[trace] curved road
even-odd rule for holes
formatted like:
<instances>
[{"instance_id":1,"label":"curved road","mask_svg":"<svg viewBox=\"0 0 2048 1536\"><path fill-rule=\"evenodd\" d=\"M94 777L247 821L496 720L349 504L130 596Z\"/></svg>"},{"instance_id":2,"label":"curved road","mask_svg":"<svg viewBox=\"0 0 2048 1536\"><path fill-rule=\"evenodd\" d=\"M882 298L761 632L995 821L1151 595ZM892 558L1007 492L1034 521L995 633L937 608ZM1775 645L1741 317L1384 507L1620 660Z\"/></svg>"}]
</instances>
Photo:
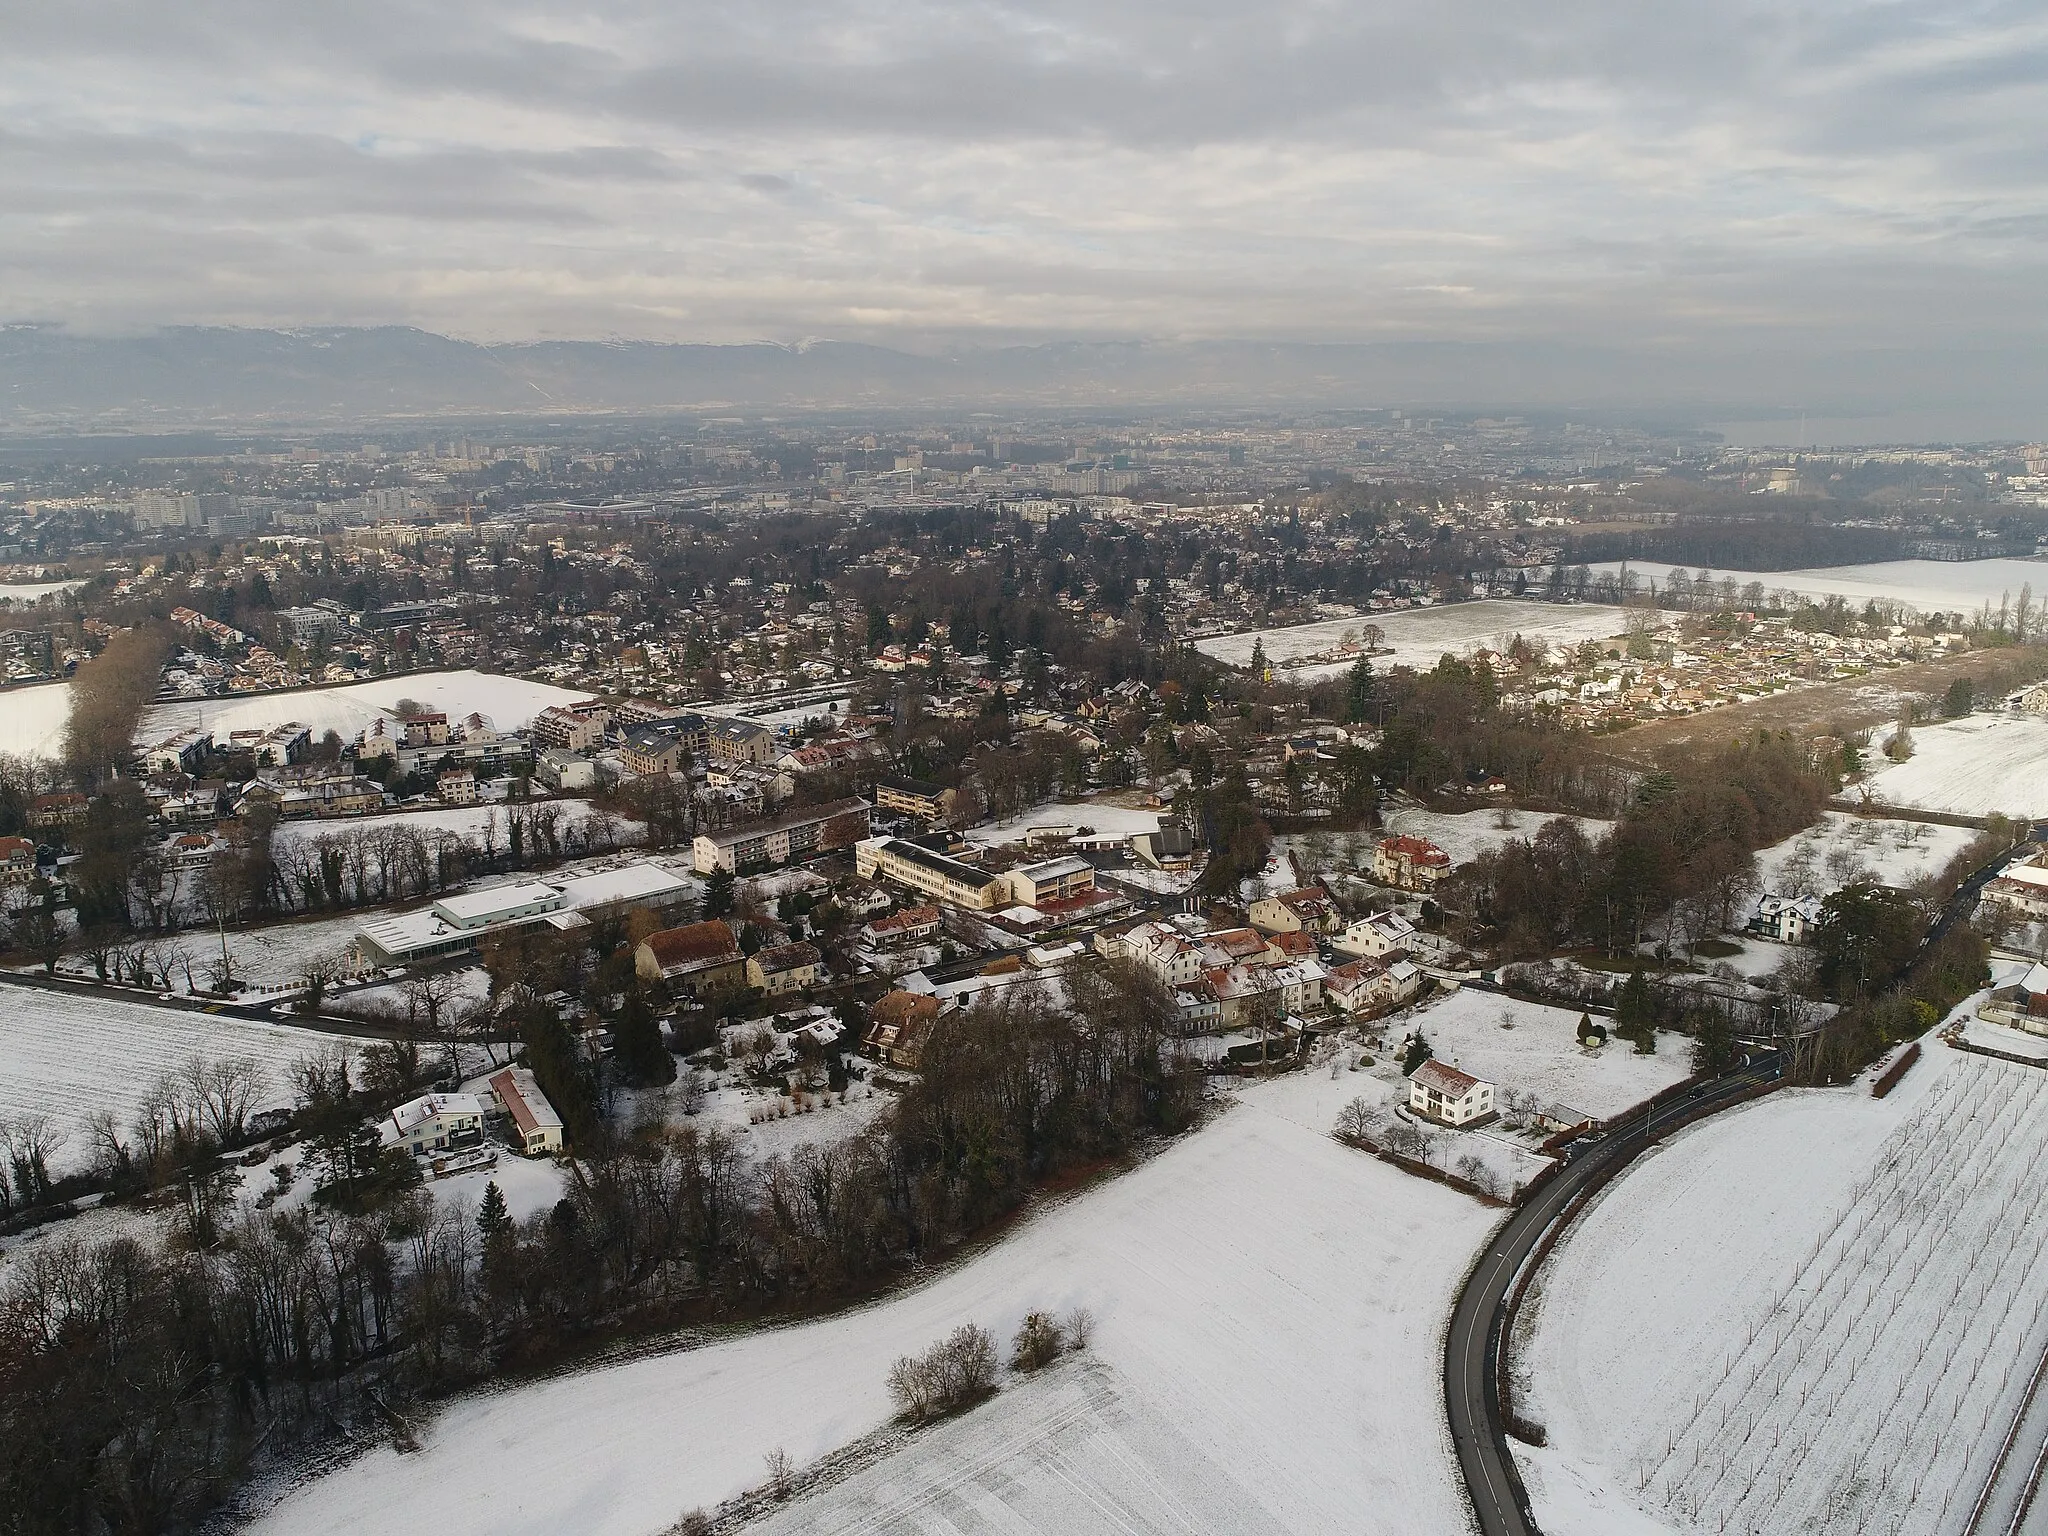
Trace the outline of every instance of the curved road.
<instances>
[{"instance_id":1,"label":"curved road","mask_svg":"<svg viewBox=\"0 0 2048 1536\"><path fill-rule=\"evenodd\" d=\"M1482 1536L1539 1536L1508 1451L1495 1383L1499 1357L1499 1333L1507 1294L1530 1254L1570 1200L1599 1175L1626 1163L1678 1123L1708 1110L1725 1107L1755 1086L1776 1079L1782 1071L1777 1051L1754 1057L1747 1065L1651 1111L1617 1123L1604 1137L1577 1154L1564 1170L1500 1228L1472 1271L1457 1301L1447 1338L1445 1368L1447 1410L1454 1444Z\"/></svg>"}]
</instances>

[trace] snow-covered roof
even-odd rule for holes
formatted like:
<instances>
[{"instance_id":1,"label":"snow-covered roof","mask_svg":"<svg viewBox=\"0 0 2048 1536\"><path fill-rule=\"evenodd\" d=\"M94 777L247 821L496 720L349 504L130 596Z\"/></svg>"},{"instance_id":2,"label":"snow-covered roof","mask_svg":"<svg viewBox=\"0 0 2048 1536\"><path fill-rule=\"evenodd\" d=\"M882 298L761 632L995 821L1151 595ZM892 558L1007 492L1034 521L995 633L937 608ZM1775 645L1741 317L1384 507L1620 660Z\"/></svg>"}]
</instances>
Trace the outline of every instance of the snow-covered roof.
<instances>
[{"instance_id":1,"label":"snow-covered roof","mask_svg":"<svg viewBox=\"0 0 2048 1536\"><path fill-rule=\"evenodd\" d=\"M441 1115L467 1115L480 1117L488 1113L490 1106L479 1095L459 1094L429 1094L400 1105L392 1111L391 1117L400 1135L405 1135L422 1123Z\"/></svg>"}]
</instances>

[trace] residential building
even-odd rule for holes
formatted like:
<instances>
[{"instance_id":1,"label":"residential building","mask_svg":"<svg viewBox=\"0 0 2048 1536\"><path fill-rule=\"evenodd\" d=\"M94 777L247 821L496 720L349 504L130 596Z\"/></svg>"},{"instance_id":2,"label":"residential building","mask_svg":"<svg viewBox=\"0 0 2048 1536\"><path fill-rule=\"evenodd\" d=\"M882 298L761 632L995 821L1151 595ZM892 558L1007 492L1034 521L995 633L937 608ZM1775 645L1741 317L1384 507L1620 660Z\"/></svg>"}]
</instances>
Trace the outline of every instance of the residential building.
<instances>
[{"instance_id":1,"label":"residential building","mask_svg":"<svg viewBox=\"0 0 2048 1536\"><path fill-rule=\"evenodd\" d=\"M721 762L759 767L768 765L775 757L774 735L768 728L748 721L736 720L722 720L711 726L708 735L708 752L711 758Z\"/></svg>"},{"instance_id":2,"label":"residential building","mask_svg":"<svg viewBox=\"0 0 2048 1536\"><path fill-rule=\"evenodd\" d=\"M748 973L747 961L730 926L721 920L712 919L656 932L640 943L635 952L635 973L644 980L665 982L672 988L694 997L715 989L744 984Z\"/></svg>"},{"instance_id":3,"label":"residential building","mask_svg":"<svg viewBox=\"0 0 2048 1536\"><path fill-rule=\"evenodd\" d=\"M1819 919L1821 904L1816 897L1783 897L1766 893L1760 897L1747 925L1748 931L1785 943L1803 943Z\"/></svg>"},{"instance_id":4,"label":"residential building","mask_svg":"<svg viewBox=\"0 0 2048 1536\"><path fill-rule=\"evenodd\" d=\"M627 772L637 776L674 773L686 766L687 756L680 738L654 726L633 731L627 737L621 751L621 762Z\"/></svg>"},{"instance_id":5,"label":"residential building","mask_svg":"<svg viewBox=\"0 0 2048 1536\"><path fill-rule=\"evenodd\" d=\"M478 803L479 795L476 777L472 769L462 768L441 773L436 780L437 796L445 805L472 805Z\"/></svg>"},{"instance_id":6,"label":"residential building","mask_svg":"<svg viewBox=\"0 0 2048 1536\"><path fill-rule=\"evenodd\" d=\"M874 803L878 809L916 817L928 821L941 821L951 808L951 792L935 784L904 778L885 777L876 779L874 790Z\"/></svg>"},{"instance_id":7,"label":"residential building","mask_svg":"<svg viewBox=\"0 0 2048 1536\"><path fill-rule=\"evenodd\" d=\"M85 795L72 791L59 791L36 796L31 802L27 817L29 826L40 828L75 825L83 820L89 810L89 801Z\"/></svg>"},{"instance_id":8,"label":"residential building","mask_svg":"<svg viewBox=\"0 0 2048 1536\"><path fill-rule=\"evenodd\" d=\"M213 749L212 733L193 726L173 733L146 750L141 757L142 770L147 773L175 774L196 772Z\"/></svg>"},{"instance_id":9,"label":"residential building","mask_svg":"<svg viewBox=\"0 0 2048 1536\"><path fill-rule=\"evenodd\" d=\"M887 1065L913 1070L920 1068L924 1048L932 1028L947 1006L935 996L896 989L886 994L870 1008L870 1023L862 1042L864 1051L873 1058Z\"/></svg>"},{"instance_id":10,"label":"residential building","mask_svg":"<svg viewBox=\"0 0 2048 1536\"><path fill-rule=\"evenodd\" d=\"M1335 904L1326 892L1315 886L1265 896L1254 902L1248 911L1252 925L1265 933L1334 933L1341 925L1341 919Z\"/></svg>"},{"instance_id":11,"label":"residential building","mask_svg":"<svg viewBox=\"0 0 2048 1536\"><path fill-rule=\"evenodd\" d=\"M815 947L807 943L798 942L764 949L748 959L746 972L749 985L772 996L801 990L817 984L825 975L822 957Z\"/></svg>"},{"instance_id":12,"label":"residential building","mask_svg":"<svg viewBox=\"0 0 2048 1536\"><path fill-rule=\"evenodd\" d=\"M11 888L27 885L34 879L37 867L34 843L29 839L17 836L0 837L0 887Z\"/></svg>"},{"instance_id":13,"label":"residential building","mask_svg":"<svg viewBox=\"0 0 2048 1536\"><path fill-rule=\"evenodd\" d=\"M693 865L701 875L720 870L733 873L780 866L811 855L853 846L868 835L870 805L856 796L818 806L801 808L736 827L698 833L692 844Z\"/></svg>"},{"instance_id":14,"label":"residential building","mask_svg":"<svg viewBox=\"0 0 2048 1536\"><path fill-rule=\"evenodd\" d=\"M608 712L594 705L551 706L540 711L533 719L529 733L535 748L551 748L573 753L590 753L602 745L610 718Z\"/></svg>"},{"instance_id":15,"label":"residential building","mask_svg":"<svg viewBox=\"0 0 2048 1536\"><path fill-rule=\"evenodd\" d=\"M596 784L596 769L593 761L575 751L560 747L550 747L541 751L537 757L534 774L536 780L555 793L576 793L593 789Z\"/></svg>"},{"instance_id":16,"label":"residential building","mask_svg":"<svg viewBox=\"0 0 2048 1536\"><path fill-rule=\"evenodd\" d=\"M1983 901L2004 904L2030 920L2048 919L2048 868L2033 859L2008 865L1986 884L1983 893Z\"/></svg>"},{"instance_id":17,"label":"residential building","mask_svg":"<svg viewBox=\"0 0 2048 1536\"><path fill-rule=\"evenodd\" d=\"M1422 972L1406 959L1396 958L1390 962L1374 958L1361 958L1336 967L1330 971L1325 986L1325 995L1333 1005L1349 1013L1375 1013L1406 1003L1419 993L1425 979Z\"/></svg>"},{"instance_id":18,"label":"residential building","mask_svg":"<svg viewBox=\"0 0 2048 1536\"><path fill-rule=\"evenodd\" d=\"M417 1157L478 1145L482 1142L484 1121L492 1106L480 1096L465 1094L427 1094L400 1105L392 1111L382 1129L386 1143L401 1146Z\"/></svg>"},{"instance_id":19,"label":"residential building","mask_svg":"<svg viewBox=\"0 0 2048 1536\"><path fill-rule=\"evenodd\" d=\"M939 900L976 911L992 911L1006 903L1009 888L1006 878L903 839L872 837L855 845L856 870L863 879L886 879Z\"/></svg>"},{"instance_id":20,"label":"residential building","mask_svg":"<svg viewBox=\"0 0 2048 1536\"><path fill-rule=\"evenodd\" d=\"M871 919L859 931L862 942L873 949L920 943L939 934L942 927L941 909L932 905L919 905L887 916Z\"/></svg>"},{"instance_id":21,"label":"residential building","mask_svg":"<svg viewBox=\"0 0 2048 1536\"><path fill-rule=\"evenodd\" d=\"M1447 852L1427 839L1401 835L1381 839L1374 852L1373 876L1382 883L1412 890L1430 890L1451 872L1452 862Z\"/></svg>"},{"instance_id":22,"label":"residential building","mask_svg":"<svg viewBox=\"0 0 2048 1536\"><path fill-rule=\"evenodd\" d=\"M1475 1125L1493 1117L1494 1086L1463 1072L1453 1066L1431 1059L1419 1066L1411 1079L1409 1107L1412 1112L1446 1125L1460 1127Z\"/></svg>"},{"instance_id":23,"label":"residential building","mask_svg":"<svg viewBox=\"0 0 2048 1536\"><path fill-rule=\"evenodd\" d=\"M563 1124L559 1115L541 1090L532 1072L525 1067L507 1067L490 1078L489 1085L495 1102L510 1118L514 1137L520 1149L529 1155L559 1154L564 1148Z\"/></svg>"},{"instance_id":24,"label":"residential building","mask_svg":"<svg viewBox=\"0 0 2048 1536\"><path fill-rule=\"evenodd\" d=\"M1415 933L1414 925L1398 913L1384 912L1372 914L1354 921L1331 939L1331 947L1341 953L1364 958L1381 958L1398 952L1405 953L1411 948Z\"/></svg>"}]
</instances>

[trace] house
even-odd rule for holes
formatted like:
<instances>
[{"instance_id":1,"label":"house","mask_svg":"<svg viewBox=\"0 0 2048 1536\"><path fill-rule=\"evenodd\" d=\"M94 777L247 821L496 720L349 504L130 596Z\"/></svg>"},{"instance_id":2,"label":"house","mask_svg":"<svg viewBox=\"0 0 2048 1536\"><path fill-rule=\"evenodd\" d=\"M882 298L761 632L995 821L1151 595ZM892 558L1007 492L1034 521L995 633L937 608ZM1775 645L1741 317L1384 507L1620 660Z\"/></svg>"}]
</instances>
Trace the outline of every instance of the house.
<instances>
[{"instance_id":1,"label":"house","mask_svg":"<svg viewBox=\"0 0 2048 1536\"><path fill-rule=\"evenodd\" d=\"M1342 923L1337 908L1326 892L1315 886L1265 896L1254 902L1249 909L1250 921L1254 927L1267 934L1292 933L1333 934Z\"/></svg>"},{"instance_id":2,"label":"house","mask_svg":"<svg viewBox=\"0 0 2048 1536\"><path fill-rule=\"evenodd\" d=\"M556 793L572 793L592 789L596 782L596 768L591 759L567 748L551 747L541 751L537 758L534 775L536 780Z\"/></svg>"},{"instance_id":3,"label":"house","mask_svg":"<svg viewBox=\"0 0 2048 1536\"><path fill-rule=\"evenodd\" d=\"M1203 973L1202 946L1168 924L1157 922L1140 923L1117 936L1105 932L1097 936L1096 949L1107 958L1127 958L1149 970L1169 987L1182 988L1193 986Z\"/></svg>"},{"instance_id":4,"label":"house","mask_svg":"<svg viewBox=\"0 0 2048 1536\"><path fill-rule=\"evenodd\" d=\"M1264 936L1249 927L1213 931L1201 937L1204 965L1208 967L1226 966L1237 964L1262 967L1271 963Z\"/></svg>"},{"instance_id":5,"label":"house","mask_svg":"<svg viewBox=\"0 0 2048 1536\"><path fill-rule=\"evenodd\" d=\"M10 888L27 885L34 879L37 867L34 843L29 839L17 836L0 837L0 887Z\"/></svg>"},{"instance_id":6,"label":"house","mask_svg":"<svg viewBox=\"0 0 2048 1536\"><path fill-rule=\"evenodd\" d=\"M662 981L694 997L719 987L739 985L747 979L748 965L731 927L721 920L712 919L652 933L635 948L635 974L647 981Z\"/></svg>"},{"instance_id":7,"label":"house","mask_svg":"<svg viewBox=\"0 0 2048 1536\"><path fill-rule=\"evenodd\" d=\"M937 996L895 989L884 995L870 1009L870 1022L862 1041L863 1050L874 1059L888 1065L917 1071L932 1027L946 1007Z\"/></svg>"},{"instance_id":8,"label":"house","mask_svg":"<svg viewBox=\"0 0 2048 1536\"><path fill-rule=\"evenodd\" d=\"M532 1072L524 1067L507 1067L489 1079L489 1086L497 1106L510 1117L513 1134L520 1149L529 1155L557 1153L564 1149L563 1125L559 1115L542 1092Z\"/></svg>"},{"instance_id":9,"label":"house","mask_svg":"<svg viewBox=\"0 0 2048 1536\"><path fill-rule=\"evenodd\" d=\"M484 1121L492 1106L483 1098L468 1094L427 1094L396 1107L380 1129L386 1144L404 1146L413 1156L423 1156L480 1144Z\"/></svg>"},{"instance_id":10,"label":"house","mask_svg":"<svg viewBox=\"0 0 2048 1536\"><path fill-rule=\"evenodd\" d=\"M1349 1013L1370 1013L1401 1005L1419 993L1425 978L1417 968L1405 959L1396 958L1390 962L1375 958L1361 958L1336 967L1330 971L1325 989L1329 1002Z\"/></svg>"},{"instance_id":11,"label":"house","mask_svg":"<svg viewBox=\"0 0 2048 1536\"><path fill-rule=\"evenodd\" d=\"M441 773L436 780L437 796L445 805L475 805L479 797L476 777L472 769L462 768Z\"/></svg>"},{"instance_id":12,"label":"house","mask_svg":"<svg viewBox=\"0 0 2048 1536\"><path fill-rule=\"evenodd\" d=\"M1320 953L1318 944L1310 934L1302 932L1282 932L1267 936L1266 949L1273 963L1282 965L1317 959Z\"/></svg>"},{"instance_id":13,"label":"house","mask_svg":"<svg viewBox=\"0 0 2048 1536\"><path fill-rule=\"evenodd\" d=\"M1494 1086L1437 1060L1428 1060L1418 1067L1411 1080L1409 1107L1411 1111L1442 1124L1460 1128L1476 1125L1492 1118Z\"/></svg>"},{"instance_id":14,"label":"house","mask_svg":"<svg viewBox=\"0 0 2048 1536\"><path fill-rule=\"evenodd\" d=\"M88 797L74 791L60 791L36 796L31 802L27 817L29 826L40 828L75 825L84 819L89 808Z\"/></svg>"},{"instance_id":15,"label":"house","mask_svg":"<svg viewBox=\"0 0 2048 1536\"><path fill-rule=\"evenodd\" d=\"M1430 890L1450 873L1452 862L1448 853L1427 839L1401 835L1382 839L1374 850L1373 877L1382 883L1412 890Z\"/></svg>"},{"instance_id":16,"label":"house","mask_svg":"<svg viewBox=\"0 0 2048 1536\"><path fill-rule=\"evenodd\" d=\"M404 731L403 744L408 747L421 747L447 744L450 735L448 718L444 712L424 712L403 718Z\"/></svg>"},{"instance_id":17,"label":"house","mask_svg":"<svg viewBox=\"0 0 2048 1536\"><path fill-rule=\"evenodd\" d=\"M882 948L920 943L937 935L943 926L940 908L934 905L920 905L883 917L872 919L859 930L861 941L871 948Z\"/></svg>"},{"instance_id":18,"label":"house","mask_svg":"<svg viewBox=\"0 0 2048 1536\"><path fill-rule=\"evenodd\" d=\"M175 774L195 772L214 748L211 732L198 728L185 728L163 739L145 751L141 759L143 770L147 773Z\"/></svg>"},{"instance_id":19,"label":"house","mask_svg":"<svg viewBox=\"0 0 2048 1536\"><path fill-rule=\"evenodd\" d=\"M1984 887L1983 898L1986 902L2004 904L2032 921L2048 918L2048 868L2033 860L2008 864Z\"/></svg>"},{"instance_id":20,"label":"house","mask_svg":"<svg viewBox=\"0 0 2048 1536\"><path fill-rule=\"evenodd\" d=\"M1405 953L1411 949L1415 934L1414 925L1398 913L1386 912L1373 914L1353 922L1331 940L1332 948L1341 953L1363 958L1381 958L1398 952Z\"/></svg>"},{"instance_id":21,"label":"house","mask_svg":"<svg viewBox=\"0 0 2048 1536\"><path fill-rule=\"evenodd\" d=\"M1803 943L1819 919L1821 905L1818 899L1810 896L1792 898L1765 893L1760 899L1746 926L1750 932L1786 943Z\"/></svg>"},{"instance_id":22,"label":"house","mask_svg":"<svg viewBox=\"0 0 2048 1536\"><path fill-rule=\"evenodd\" d=\"M874 787L874 802L877 808L915 817L927 821L940 821L950 811L953 801L953 792L931 783L903 778L878 778Z\"/></svg>"},{"instance_id":23,"label":"house","mask_svg":"<svg viewBox=\"0 0 2048 1536\"><path fill-rule=\"evenodd\" d=\"M733 873L783 865L815 853L830 852L856 844L868 835L870 805L856 796L795 810L737 827L699 833L692 842L692 861L697 873L706 874L721 870Z\"/></svg>"},{"instance_id":24,"label":"house","mask_svg":"<svg viewBox=\"0 0 2048 1536\"><path fill-rule=\"evenodd\" d=\"M675 773L684 766L685 754L680 738L669 732L656 728L643 728L629 734L621 751L621 762L627 772L637 776Z\"/></svg>"},{"instance_id":25,"label":"house","mask_svg":"<svg viewBox=\"0 0 2048 1536\"><path fill-rule=\"evenodd\" d=\"M823 979L826 974L820 952L811 944L799 942L764 949L748 959L745 971L749 985L772 996L806 989Z\"/></svg>"}]
</instances>

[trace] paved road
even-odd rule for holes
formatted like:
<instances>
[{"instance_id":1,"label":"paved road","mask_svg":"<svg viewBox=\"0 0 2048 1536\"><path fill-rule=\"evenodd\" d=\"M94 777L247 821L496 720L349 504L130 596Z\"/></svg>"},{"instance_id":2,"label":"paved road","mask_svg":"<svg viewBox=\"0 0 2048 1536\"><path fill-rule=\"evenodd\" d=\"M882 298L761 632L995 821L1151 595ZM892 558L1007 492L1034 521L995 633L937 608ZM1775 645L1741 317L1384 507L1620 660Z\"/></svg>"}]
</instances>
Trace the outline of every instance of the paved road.
<instances>
[{"instance_id":1,"label":"paved road","mask_svg":"<svg viewBox=\"0 0 2048 1536\"><path fill-rule=\"evenodd\" d=\"M1520 1479L1513 1469L1500 1416L1496 1377L1500 1326L1506 1297L1522 1265L1568 1202L1597 1175L1632 1159L1675 1123L1706 1108L1725 1107L1753 1087L1780 1074L1780 1057L1774 1052L1655 1110L1649 1117L1631 1116L1573 1159L1562 1173L1505 1222L1480 1258L1457 1301L1446 1342L1445 1381L1448 1416L1459 1461L1483 1536L1538 1536Z\"/></svg>"}]
</instances>

